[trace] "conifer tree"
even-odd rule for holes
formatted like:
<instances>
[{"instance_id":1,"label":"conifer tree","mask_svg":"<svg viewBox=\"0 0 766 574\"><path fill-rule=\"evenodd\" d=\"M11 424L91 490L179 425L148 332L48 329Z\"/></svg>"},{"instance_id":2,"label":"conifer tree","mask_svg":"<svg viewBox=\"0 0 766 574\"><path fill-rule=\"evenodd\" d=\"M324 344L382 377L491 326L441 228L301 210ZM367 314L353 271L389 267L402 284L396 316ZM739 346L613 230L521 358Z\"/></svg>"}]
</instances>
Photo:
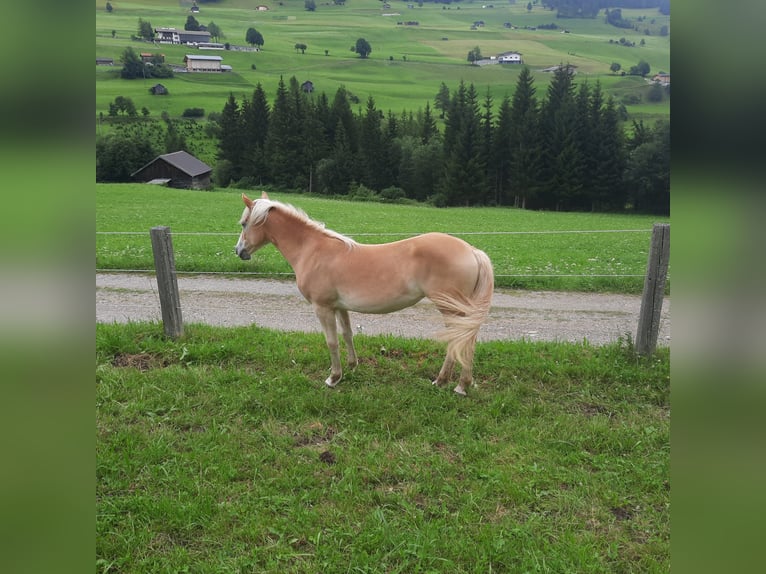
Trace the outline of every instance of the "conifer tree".
<instances>
[{"instance_id":1,"label":"conifer tree","mask_svg":"<svg viewBox=\"0 0 766 574\"><path fill-rule=\"evenodd\" d=\"M241 110L243 138L244 145L243 156L244 175L253 178L260 184L269 181L267 163L264 152L265 143L268 131L270 109L265 92L259 81L250 99L243 99Z\"/></svg>"},{"instance_id":2,"label":"conifer tree","mask_svg":"<svg viewBox=\"0 0 766 574\"><path fill-rule=\"evenodd\" d=\"M577 194L581 187L578 151L574 135L576 131L576 119L574 97L573 69L568 65L561 65L554 73L554 77L548 87L547 96L540 110L541 159L543 168L540 195L541 207L561 209L566 207L571 198Z\"/></svg>"},{"instance_id":3,"label":"conifer tree","mask_svg":"<svg viewBox=\"0 0 766 574\"><path fill-rule=\"evenodd\" d=\"M509 185L513 152L512 145L511 99L506 95L501 102L498 113L498 117L494 132L493 147L494 181L493 180L494 202L498 205L508 204L507 194Z\"/></svg>"},{"instance_id":4,"label":"conifer tree","mask_svg":"<svg viewBox=\"0 0 766 574\"><path fill-rule=\"evenodd\" d=\"M438 130L436 123L431 114L429 102L426 102L425 113L424 111L420 132L420 137L421 143L425 144L429 143L432 139L438 135Z\"/></svg>"},{"instance_id":5,"label":"conifer tree","mask_svg":"<svg viewBox=\"0 0 766 574\"><path fill-rule=\"evenodd\" d=\"M542 179L540 155L541 151L539 129L538 106L535 94L534 79L528 67L525 66L520 73L511 103L510 122L511 129L510 138L510 169L508 182L513 193L515 206L523 208L527 207L527 200L532 200L536 195Z\"/></svg>"},{"instance_id":6,"label":"conifer tree","mask_svg":"<svg viewBox=\"0 0 766 574\"><path fill-rule=\"evenodd\" d=\"M276 186L293 187L296 164L295 151L292 144L294 136L291 130L294 129L292 104L289 95L287 87L282 77L280 79L270 115L268 135L265 144L265 154L268 162L270 174L270 179Z\"/></svg>"},{"instance_id":7,"label":"conifer tree","mask_svg":"<svg viewBox=\"0 0 766 574\"><path fill-rule=\"evenodd\" d=\"M219 122L220 128L220 134L218 158L222 160L227 160L230 164L231 168L229 176L235 181L239 180L243 175L243 150L245 149L240 108L233 94L231 92L222 111ZM229 182L218 182L223 185Z\"/></svg>"}]
</instances>

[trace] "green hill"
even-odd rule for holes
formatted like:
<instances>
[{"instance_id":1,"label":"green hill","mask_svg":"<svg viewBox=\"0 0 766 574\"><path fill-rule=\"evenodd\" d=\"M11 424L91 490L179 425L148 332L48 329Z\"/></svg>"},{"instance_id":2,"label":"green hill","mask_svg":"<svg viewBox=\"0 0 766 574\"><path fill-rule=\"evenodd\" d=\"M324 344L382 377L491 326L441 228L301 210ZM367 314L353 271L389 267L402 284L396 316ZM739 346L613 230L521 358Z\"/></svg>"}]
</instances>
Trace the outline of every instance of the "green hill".
<instances>
[{"instance_id":1,"label":"green hill","mask_svg":"<svg viewBox=\"0 0 766 574\"><path fill-rule=\"evenodd\" d=\"M577 65L578 81L600 81L605 91L625 104L631 119L652 120L669 116L669 100L653 103L647 101L648 81L638 76L623 76L610 71L611 64L617 61L625 72L642 60L650 65L650 76L661 71L670 73L670 35L660 35L664 25L669 30L669 18L654 8L638 10L622 9L623 18L635 23L638 30L617 28L606 23L602 12L594 19L557 19L555 12L536 5L528 12L525 2L488 5L479 2L427 3L369 0L350 0L344 5L316 1L316 11L308 11L304 0L263 1L268 10L256 10L257 2L241 0L201 1L195 17L203 26L215 21L225 36L218 41L244 47L246 30L254 26L264 37L262 51L200 51L193 47L150 43L132 39L137 34L139 17L155 27L183 28L193 3L185 0L147 0L111 2L113 10L107 13L105 0L96 2L96 58L114 58L115 66L96 66L96 114L107 113L111 101L118 95L132 98L139 110L145 106L154 118L163 112L179 117L187 107L219 112L230 92L239 97L251 93L258 81L272 98L280 76L313 82L316 90L332 96L341 84L363 105L371 94L380 110L416 111L432 101L442 81L453 90L460 80L474 84L482 95L488 91L497 101L514 90L520 67L512 64L470 65L466 55L477 46L485 59L507 51L519 51L534 73L538 91L543 92L551 76L542 69L562 63ZM233 67L231 72L197 74L177 73L174 78L160 81L169 89L169 96L152 96L148 89L158 81L153 79L121 80L119 58L127 46L138 52L164 53L167 63L182 66L185 53L222 55L224 63ZM373 52L364 60L351 50L357 38L367 39ZM305 54L295 48L295 44L306 44ZM540 25L557 25L556 29L540 29Z\"/></svg>"}]
</instances>

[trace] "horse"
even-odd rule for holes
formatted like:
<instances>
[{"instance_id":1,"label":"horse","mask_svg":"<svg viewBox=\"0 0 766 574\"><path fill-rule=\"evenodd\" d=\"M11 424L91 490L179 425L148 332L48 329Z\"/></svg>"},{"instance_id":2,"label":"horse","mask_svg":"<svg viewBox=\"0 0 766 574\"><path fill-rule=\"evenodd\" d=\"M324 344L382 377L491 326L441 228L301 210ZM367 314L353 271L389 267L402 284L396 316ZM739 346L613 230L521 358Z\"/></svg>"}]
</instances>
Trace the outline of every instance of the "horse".
<instances>
[{"instance_id":1,"label":"horse","mask_svg":"<svg viewBox=\"0 0 766 574\"><path fill-rule=\"evenodd\" d=\"M346 345L348 366L352 369L358 365L349 312L380 314L393 312L413 305L425 297L429 298L441 313L446 327L439 337L447 341L447 352L441 368L433 384L439 387L450 380L456 361L461 367L459 382L453 391L464 396L472 383L474 350L478 333L489 313L494 286L494 274L491 261L485 253L460 239L444 233L428 233L389 243L377 244L361 244L314 221L298 208L270 199L264 191L259 199L253 200L243 193L244 209L239 222L242 229L234 251L242 260L249 260L254 252L271 242L293 268L299 291L312 306L323 330L331 361L331 371L324 384L334 388L343 377L339 351L338 324Z\"/></svg>"}]
</instances>

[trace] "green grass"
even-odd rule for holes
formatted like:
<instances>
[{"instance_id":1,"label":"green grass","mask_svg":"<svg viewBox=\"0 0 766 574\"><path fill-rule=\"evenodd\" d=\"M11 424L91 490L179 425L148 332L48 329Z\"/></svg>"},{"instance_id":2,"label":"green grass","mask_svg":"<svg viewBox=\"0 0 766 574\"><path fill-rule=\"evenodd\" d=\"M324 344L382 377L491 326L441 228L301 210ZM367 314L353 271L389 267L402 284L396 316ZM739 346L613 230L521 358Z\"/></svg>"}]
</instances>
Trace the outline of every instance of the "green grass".
<instances>
[{"instance_id":1,"label":"green grass","mask_svg":"<svg viewBox=\"0 0 766 574\"><path fill-rule=\"evenodd\" d=\"M312 218L363 243L389 242L416 233L439 231L455 234L487 252L494 263L497 286L518 288L641 293L653 221L668 219L647 216L540 212L506 208L435 208L423 205L405 205L351 202L296 194L274 193L270 197L302 208ZM243 206L238 191L229 189L206 192L179 190L136 184L96 184L96 266L100 269L154 269L149 230L155 226L169 226L173 234L176 268L183 272L245 272L276 276L291 273L291 269L275 248L269 246L257 252L249 262L240 261L232 252L239 233L238 222ZM599 233L605 230L641 230L615 233ZM593 233L557 233L563 231L597 231ZM114 232L134 232L130 234L109 234Z\"/></svg>"},{"instance_id":2,"label":"green grass","mask_svg":"<svg viewBox=\"0 0 766 574\"><path fill-rule=\"evenodd\" d=\"M254 327L229 329L188 325L181 341L165 341L159 324L97 325L97 511L96 566L98 572L636 572L669 571L669 351L663 348L654 359L638 359L625 343L596 348L585 345L518 342L481 343L476 350L476 386L467 400L429 385L441 362L442 345L430 341L358 336L361 364L333 391L322 385L329 362L321 335L275 332Z\"/></svg>"},{"instance_id":3,"label":"green grass","mask_svg":"<svg viewBox=\"0 0 766 574\"><path fill-rule=\"evenodd\" d=\"M167 83L171 96L150 96L148 90L154 80L119 80L119 64L113 68L96 67L96 113L107 113L109 103L119 94L133 99L138 109L145 106L157 117L164 111L179 116L185 108L200 107L209 112L221 110L230 91L240 98L250 94L259 81L270 97L275 93L280 76L313 81L317 90L331 97L342 84L363 103L372 95L382 111L422 110L427 102L432 102L442 80L454 90L461 80L474 84L481 95L489 91L497 102L515 90L519 67L494 65L481 67L467 65L467 53L477 45L486 57L510 50L520 51L534 72L537 89L543 95L551 75L536 71L566 61L578 66L578 81L600 81L606 93L613 93L613 86L624 79L609 72L610 63L618 61L625 71L643 59L650 64L651 72L670 71L670 38L615 28L604 23L603 16L592 20L558 21L572 32L564 35L560 30L524 30L520 27L556 22L555 13L536 8L528 15L523 2L483 10L480 3L424 4L422 8L406 9L406 2L394 2L388 11L376 0L356 0L343 7L318 4L316 12L306 12L302 0L271 3L269 12L256 13L251 2L230 0L201 6L200 23L216 22L232 44L243 45L246 28L254 26L263 34L265 43L261 53L219 52L234 69L234 74L179 74ZM179 65L192 48L166 45L156 46L129 40L136 33L138 18L149 20L153 26L183 27L189 9L174 0L113 3L115 11L108 15L101 0L96 2L96 56L119 58L125 47L164 52L168 61ZM642 15L647 17L646 27L657 29L670 18L650 10L622 10L625 17L634 19ZM669 117L669 100L642 109L640 118L650 120ZM364 61L349 49L358 37L367 38L374 52ZM624 37L637 43L644 39L645 47L628 48L609 42ZM396 21L418 20L418 27L399 26ZM469 29L475 20L485 20L486 26L474 31ZM305 54L296 53L295 43L304 43L309 47ZM513 30L502 27L507 20L521 28ZM383 12L400 12L401 16L383 17Z\"/></svg>"}]
</instances>

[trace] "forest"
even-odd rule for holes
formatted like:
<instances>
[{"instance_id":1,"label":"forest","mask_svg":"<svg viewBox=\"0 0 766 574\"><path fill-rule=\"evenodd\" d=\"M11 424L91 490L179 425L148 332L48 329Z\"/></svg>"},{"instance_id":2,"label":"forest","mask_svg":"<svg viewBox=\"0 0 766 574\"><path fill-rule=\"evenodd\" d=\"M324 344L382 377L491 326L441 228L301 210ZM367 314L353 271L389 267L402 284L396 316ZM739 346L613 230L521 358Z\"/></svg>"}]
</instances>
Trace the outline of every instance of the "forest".
<instances>
[{"instance_id":1,"label":"forest","mask_svg":"<svg viewBox=\"0 0 766 574\"><path fill-rule=\"evenodd\" d=\"M397 114L378 110L372 97L356 113L352 110L353 96L341 85L331 99L324 93L305 93L295 78L280 80L271 106L261 83L241 102L231 94L220 112L209 114L204 133L218 141L213 178L216 185L252 188L261 186L365 200L415 200L439 206L498 205L547 210L669 213L670 134L667 121L648 126L639 120L626 127L614 99L604 95L599 83L577 82L570 66L560 66L543 96L539 98L530 69L522 69L513 96L505 96L497 106L490 95L481 96L472 84L461 83L452 89L442 83L432 108ZM154 144L143 135L134 135L132 144L119 131L97 142L97 181L129 181L129 174L158 154L183 149L195 154L193 138L186 138L168 118L164 138L154 137Z\"/></svg>"}]
</instances>

